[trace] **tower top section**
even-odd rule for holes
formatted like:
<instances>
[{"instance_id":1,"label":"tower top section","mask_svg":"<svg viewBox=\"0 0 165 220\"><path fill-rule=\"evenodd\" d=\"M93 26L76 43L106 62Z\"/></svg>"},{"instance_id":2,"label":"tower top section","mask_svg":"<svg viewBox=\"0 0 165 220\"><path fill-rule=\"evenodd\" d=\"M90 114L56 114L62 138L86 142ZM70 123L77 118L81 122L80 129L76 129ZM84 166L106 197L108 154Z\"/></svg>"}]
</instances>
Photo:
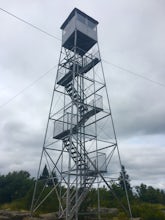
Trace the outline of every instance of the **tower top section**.
<instances>
[{"instance_id":1,"label":"tower top section","mask_svg":"<svg viewBox=\"0 0 165 220\"><path fill-rule=\"evenodd\" d=\"M72 18L73 17L77 14L78 14L84 17L85 18L86 18L93 23L97 25L98 23L98 21L97 21L80 10L76 8L74 8L70 14L64 22L61 27L61 29L64 29L69 22Z\"/></svg>"},{"instance_id":2,"label":"tower top section","mask_svg":"<svg viewBox=\"0 0 165 220\"><path fill-rule=\"evenodd\" d=\"M98 21L97 21L83 12L76 8L70 13L70 14L64 22L61 27L62 31L62 46L69 50L74 51L82 56L89 50L93 47L96 42L97 44L97 29Z\"/></svg>"}]
</instances>

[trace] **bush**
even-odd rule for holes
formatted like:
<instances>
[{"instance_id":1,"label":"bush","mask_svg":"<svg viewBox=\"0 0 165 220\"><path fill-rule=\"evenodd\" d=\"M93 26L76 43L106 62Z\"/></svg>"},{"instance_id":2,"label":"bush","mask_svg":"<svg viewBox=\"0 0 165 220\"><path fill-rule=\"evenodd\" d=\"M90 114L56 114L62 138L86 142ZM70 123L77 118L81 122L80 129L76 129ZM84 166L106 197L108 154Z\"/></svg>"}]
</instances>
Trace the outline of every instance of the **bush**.
<instances>
[{"instance_id":1,"label":"bush","mask_svg":"<svg viewBox=\"0 0 165 220\"><path fill-rule=\"evenodd\" d=\"M143 220L165 220L165 216L162 211L157 207L159 206L150 205L152 204L139 204L132 206L132 212L134 217L141 217L142 219Z\"/></svg>"}]
</instances>

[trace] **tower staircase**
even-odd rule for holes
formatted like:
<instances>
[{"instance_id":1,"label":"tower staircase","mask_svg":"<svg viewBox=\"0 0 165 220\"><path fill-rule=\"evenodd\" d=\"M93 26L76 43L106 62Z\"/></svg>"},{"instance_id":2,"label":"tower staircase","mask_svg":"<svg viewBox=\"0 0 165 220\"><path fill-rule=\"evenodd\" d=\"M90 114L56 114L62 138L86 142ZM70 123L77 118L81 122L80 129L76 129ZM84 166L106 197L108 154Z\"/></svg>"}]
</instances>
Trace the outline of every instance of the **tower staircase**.
<instances>
[{"instance_id":1,"label":"tower staircase","mask_svg":"<svg viewBox=\"0 0 165 220\"><path fill-rule=\"evenodd\" d=\"M73 141L72 141L70 145L70 139L71 138L67 137L63 139L64 147L65 147L67 151L71 153L71 157L75 163L79 170L82 166L83 166L87 168L87 164L85 160L81 154L78 150Z\"/></svg>"},{"instance_id":2,"label":"tower staircase","mask_svg":"<svg viewBox=\"0 0 165 220\"><path fill-rule=\"evenodd\" d=\"M77 170L82 170L83 172L83 177L84 177L82 182L80 182L79 188L77 193L74 189L72 193L71 193L69 202L71 206L70 214L68 220L74 219L73 218L76 213L76 210L78 210L81 204L84 200L87 195L97 176L97 168L95 171L92 171L89 165L93 165L86 151L84 152L85 158L82 155L78 150L78 149L73 142L71 144L69 137L67 137L63 139L64 146L67 151L71 153L71 157L77 167ZM65 217L66 207L60 215ZM97 167L93 167L93 170L96 168ZM82 144L81 147L83 148Z\"/></svg>"},{"instance_id":3,"label":"tower staircase","mask_svg":"<svg viewBox=\"0 0 165 220\"><path fill-rule=\"evenodd\" d=\"M53 136L53 138L58 139L63 139L70 134L70 130L72 130L72 134L77 134L78 130L89 118L103 110L100 106L93 105L93 103L85 103L86 98L86 95L82 90L78 91L75 89L74 84L73 75L75 76L75 80L78 75L82 75L86 73L92 69L96 64L100 62L100 59L96 57L91 58L85 57L83 60L83 66L81 66L75 62L76 63L70 61L72 64L67 73L61 77L57 77L59 78L57 82L57 84L58 84L64 87L68 95L71 99L75 106L77 106L78 111L80 115L79 121L78 121L76 125L72 125L66 129L62 130L61 132L56 135ZM74 72L75 68L79 68L79 70ZM60 120L55 120L55 125L57 121L59 121ZM75 67L72 66L74 65Z\"/></svg>"},{"instance_id":4,"label":"tower staircase","mask_svg":"<svg viewBox=\"0 0 165 220\"><path fill-rule=\"evenodd\" d=\"M68 220L74 219L73 218L76 213L76 210L78 210L82 202L85 198L89 191L97 176L97 171L96 167L93 167L87 152L84 145L79 144L79 146L73 142L73 135L78 133L82 125L86 123L87 120L104 109L93 105L94 101L91 106L91 103L86 104L83 98L87 96L81 91L76 90L74 86L74 80L78 75L82 75L86 73L97 64L100 60L96 57L87 61L87 58L84 63L84 66L80 66L77 62L73 68L73 64L69 70L62 78L58 80L57 84L58 84L64 87L68 95L71 99L74 105L77 106L77 111L79 115L79 119L76 124L70 124L67 128L62 130L63 131L57 134L58 135L54 134L54 138L62 140L64 145L64 149L69 153L74 163L74 167L77 172L81 173L82 179L79 183L79 187L78 191L73 192L70 196L70 200L71 208ZM60 215L65 217L66 207ZM77 69L79 69L78 71L72 72ZM75 77L73 80L73 75ZM56 125L56 120L55 123ZM92 171L91 169L92 166Z\"/></svg>"},{"instance_id":5,"label":"tower staircase","mask_svg":"<svg viewBox=\"0 0 165 220\"><path fill-rule=\"evenodd\" d=\"M87 107L83 102L83 98L81 96L74 87L72 82L70 82L66 84L65 87L66 90L68 94L71 98L72 100L77 106L80 113L81 114L83 114L86 110L87 112Z\"/></svg>"}]
</instances>

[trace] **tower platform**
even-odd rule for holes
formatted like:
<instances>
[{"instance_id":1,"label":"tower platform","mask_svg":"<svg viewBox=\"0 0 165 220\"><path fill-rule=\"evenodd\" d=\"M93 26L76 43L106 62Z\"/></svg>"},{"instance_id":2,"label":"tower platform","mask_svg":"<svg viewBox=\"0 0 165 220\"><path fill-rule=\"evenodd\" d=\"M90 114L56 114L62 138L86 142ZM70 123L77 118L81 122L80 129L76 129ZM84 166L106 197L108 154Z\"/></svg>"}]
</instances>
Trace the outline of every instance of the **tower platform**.
<instances>
[{"instance_id":1,"label":"tower platform","mask_svg":"<svg viewBox=\"0 0 165 220\"><path fill-rule=\"evenodd\" d=\"M78 123L78 124L73 126L72 129L72 134L76 134L77 133L80 126L84 123L91 117L96 114L102 111L104 109L96 107L94 108L93 108L84 114L83 116ZM63 130L63 131L57 134L54 134L53 137L54 139L58 139L62 140L67 136L70 134L70 130L71 128L66 129L68 130ZM55 121L55 124L57 121L59 120ZM68 127L71 125L69 124L68 124L69 126ZM56 129L56 126L55 127Z\"/></svg>"},{"instance_id":2,"label":"tower platform","mask_svg":"<svg viewBox=\"0 0 165 220\"><path fill-rule=\"evenodd\" d=\"M100 59L99 58L95 58L85 66L83 67L77 64L75 66L75 70L79 69L77 70L79 71L75 71L75 77L79 76L77 75L82 75L86 73L92 69L96 64L100 62ZM56 83L62 86L66 86L71 80L72 82L73 76L73 64L70 68L69 72L65 74L61 79L59 75L59 79L60 78L58 82Z\"/></svg>"}]
</instances>

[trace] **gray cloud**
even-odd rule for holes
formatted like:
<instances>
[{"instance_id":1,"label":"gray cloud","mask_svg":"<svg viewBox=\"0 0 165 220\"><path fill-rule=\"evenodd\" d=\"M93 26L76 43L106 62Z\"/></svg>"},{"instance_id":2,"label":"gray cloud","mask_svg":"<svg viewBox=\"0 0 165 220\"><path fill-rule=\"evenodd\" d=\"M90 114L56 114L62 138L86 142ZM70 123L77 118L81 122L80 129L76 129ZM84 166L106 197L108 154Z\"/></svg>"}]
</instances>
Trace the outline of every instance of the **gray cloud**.
<instances>
[{"instance_id":1,"label":"gray cloud","mask_svg":"<svg viewBox=\"0 0 165 220\"><path fill-rule=\"evenodd\" d=\"M7 1L3 1L1 6L30 22L61 38L60 26L71 11L76 6L99 21L99 42L102 55L104 59L108 61L124 67L161 83L165 84L164 66L165 49L165 45L164 41L165 37L164 24L165 19L164 10L164 1L149 0L145 1L141 0L112 1L102 1L96 0L94 4L90 1L87 5L82 1L63 1L57 3L52 0L49 3L43 2L26 1L22 4L20 0L15 0L11 2ZM156 186L165 187L163 184L163 161L165 138L164 140L165 126L164 120L165 116L164 91L165 88L123 71L103 62L108 90L111 100L111 105L118 137L121 142L121 150L123 161L132 177L134 184L144 182ZM51 96L56 71L54 70L33 86L25 91L19 96L7 105L0 109L0 116L1 122L0 127L1 131L0 146L1 150L0 161L0 173L2 173L17 169L25 169L29 171L34 175L38 165ZM43 34L32 28L1 12L0 17L1 21L0 26L1 30L0 43L0 69L1 73L0 90L0 106L28 85L58 62L58 58L60 51L60 42ZM147 145L151 142L151 146Z\"/></svg>"},{"instance_id":2,"label":"gray cloud","mask_svg":"<svg viewBox=\"0 0 165 220\"><path fill-rule=\"evenodd\" d=\"M148 185L152 185L156 187L161 186L161 188L165 188L164 179L164 155L165 153L164 144L161 144L161 147L159 141L164 139L164 137L162 136L154 136L154 139L152 135L150 136L144 136L146 137L138 136L137 135L136 140L126 141L120 143L122 157L125 162L125 164L129 174L134 186L141 184L139 183L144 183Z\"/></svg>"}]
</instances>

